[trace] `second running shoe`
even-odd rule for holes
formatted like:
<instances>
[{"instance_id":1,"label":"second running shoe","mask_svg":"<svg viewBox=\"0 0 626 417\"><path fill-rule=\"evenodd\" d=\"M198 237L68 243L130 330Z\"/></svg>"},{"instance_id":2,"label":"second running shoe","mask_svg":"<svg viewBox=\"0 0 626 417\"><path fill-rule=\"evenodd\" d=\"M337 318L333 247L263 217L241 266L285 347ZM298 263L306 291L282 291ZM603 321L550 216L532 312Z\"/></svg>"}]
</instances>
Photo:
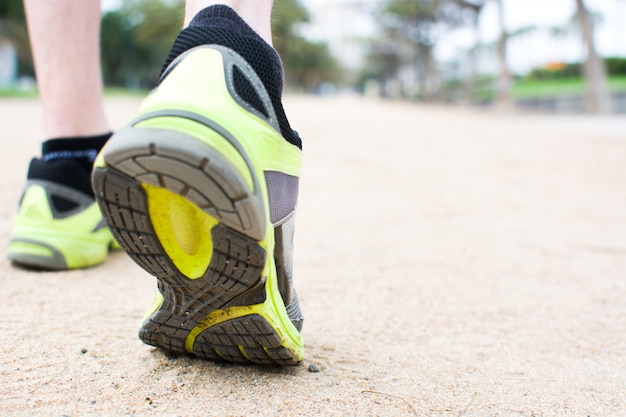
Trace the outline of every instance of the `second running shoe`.
<instances>
[{"instance_id":1,"label":"second running shoe","mask_svg":"<svg viewBox=\"0 0 626 417\"><path fill-rule=\"evenodd\" d=\"M42 158L33 158L29 166L26 185L20 201L7 253L8 257L14 264L24 267L45 270L66 270L90 267L99 264L105 260L110 250L115 246L113 238L103 222L101 213L95 201L90 182L91 166L93 159L109 135L103 135L95 138L67 139L55 139L44 142L42 149Z\"/></svg>"},{"instance_id":2,"label":"second running shoe","mask_svg":"<svg viewBox=\"0 0 626 417\"><path fill-rule=\"evenodd\" d=\"M139 116L110 140L96 160L93 178L94 190L105 220L117 241L136 263L157 278L158 292L138 335L146 343L172 352L189 353L209 360L265 364L293 365L303 359L302 317L292 281L291 261L294 217L301 160L301 148L298 136L290 128L280 102L282 83L281 63L275 51L259 37L227 6L214 6L202 12L179 36L164 69L159 85L143 102ZM206 23L215 15L220 17L218 27Z\"/></svg>"}]
</instances>

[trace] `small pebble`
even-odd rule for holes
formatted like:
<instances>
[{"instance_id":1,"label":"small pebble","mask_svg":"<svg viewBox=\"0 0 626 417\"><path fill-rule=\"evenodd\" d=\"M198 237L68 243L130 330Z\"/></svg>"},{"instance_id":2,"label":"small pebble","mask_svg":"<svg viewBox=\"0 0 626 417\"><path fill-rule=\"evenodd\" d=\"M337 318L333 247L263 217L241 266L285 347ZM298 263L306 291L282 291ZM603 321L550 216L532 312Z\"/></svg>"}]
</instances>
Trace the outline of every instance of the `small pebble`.
<instances>
[{"instance_id":1,"label":"small pebble","mask_svg":"<svg viewBox=\"0 0 626 417\"><path fill-rule=\"evenodd\" d=\"M316 373L320 372L320 369L318 365L311 363L308 367L308 371L312 373Z\"/></svg>"},{"instance_id":2,"label":"small pebble","mask_svg":"<svg viewBox=\"0 0 626 417\"><path fill-rule=\"evenodd\" d=\"M86 348L82 348L81 350L81 354L83 354L87 353L87 349Z\"/></svg>"}]
</instances>

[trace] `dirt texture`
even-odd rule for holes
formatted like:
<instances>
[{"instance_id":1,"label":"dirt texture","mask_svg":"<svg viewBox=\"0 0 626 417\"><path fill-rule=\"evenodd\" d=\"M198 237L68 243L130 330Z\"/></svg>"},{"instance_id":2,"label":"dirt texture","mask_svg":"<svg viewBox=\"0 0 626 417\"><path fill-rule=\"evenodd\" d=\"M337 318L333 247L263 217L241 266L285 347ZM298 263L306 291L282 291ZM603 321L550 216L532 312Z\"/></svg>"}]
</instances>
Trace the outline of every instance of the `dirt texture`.
<instances>
[{"instance_id":1,"label":"dirt texture","mask_svg":"<svg viewBox=\"0 0 626 417\"><path fill-rule=\"evenodd\" d=\"M29 158L38 154L43 133L40 105L34 99L2 99L0 133L4 142L0 158L0 240L4 242L0 254L0 414L60 416L116 415L151 416L625 416L626 408L626 117L609 117L514 115L349 98L287 97L285 108L304 141L304 162L296 234L295 262L296 282L305 316L306 359L299 367L277 368L218 364L187 357L171 357L138 341L136 331L153 294L156 282L122 253L113 253L103 265L85 270L50 273L16 269L6 258L6 249ZM134 115L140 99L113 97L105 103L114 128L119 128Z\"/></svg>"}]
</instances>

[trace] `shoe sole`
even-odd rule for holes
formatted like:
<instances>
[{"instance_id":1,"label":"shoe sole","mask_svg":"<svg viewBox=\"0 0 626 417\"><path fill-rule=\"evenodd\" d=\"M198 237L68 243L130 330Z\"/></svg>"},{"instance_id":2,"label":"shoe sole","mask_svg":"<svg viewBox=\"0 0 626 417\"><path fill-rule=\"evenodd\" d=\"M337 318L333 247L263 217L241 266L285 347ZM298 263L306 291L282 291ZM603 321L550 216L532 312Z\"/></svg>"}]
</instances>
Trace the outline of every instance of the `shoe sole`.
<instances>
[{"instance_id":1,"label":"shoe sole","mask_svg":"<svg viewBox=\"0 0 626 417\"><path fill-rule=\"evenodd\" d=\"M60 237L58 231L45 232L35 228L21 227L16 226L7 251L7 257L15 265L26 268L48 271L58 271L93 267L103 262L113 248L113 243L104 243L100 240L94 239L89 236L73 238L66 234ZM71 256L69 261L63 253L80 254L80 256ZM57 248L63 248L62 252Z\"/></svg>"},{"instance_id":2,"label":"shoe sole","mask_svg":"<svg viewBox=\"0 0 626 417\"><path fill-rule=\"evenodd\" d=\"M267 202L250 160L236 138L217 124L194 113L182 111L161 111L145 115L115 135L102 153L104 164L96 164L93 177L94 191L105 220L119 244L137 264L157 278L157 285L162 299L140 328L139 338L147 344L178 353L189 353L208 360L271 365L295 365L303 358L302 339L288 316L278 290L273 252L273 227L269 219ZM139 126L146 120L162 120L166 123L173 118L201 126L207 140L202 141L186 133L168 129Z\"/></svg>"}]
</instances>

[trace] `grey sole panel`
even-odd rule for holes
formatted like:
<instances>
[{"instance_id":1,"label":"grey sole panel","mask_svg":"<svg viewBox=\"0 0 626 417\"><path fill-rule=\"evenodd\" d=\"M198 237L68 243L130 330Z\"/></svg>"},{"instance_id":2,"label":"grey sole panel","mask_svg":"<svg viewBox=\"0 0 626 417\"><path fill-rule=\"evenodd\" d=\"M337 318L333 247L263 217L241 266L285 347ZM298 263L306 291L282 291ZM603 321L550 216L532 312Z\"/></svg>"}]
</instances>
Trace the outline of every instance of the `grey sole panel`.
<instances>
[{"instance_id":1,"label":"grey sole panel","mask_svg":"<svg viewBox=\"0 0 626 417\"><path fill-rule=\"evenodd\" d=\"M51 253L51 256L40 256L29 253L24 253L16 252L8 253L8 259L12 261L12 263L22 268L40 270L56 271L67 270L67 265L65 259L61 253L53 247L45 243L30 239L20 238L13 238L10 243L25 243L31 245L36 245L46 249Z\"/></svg>"}]
</instances>

